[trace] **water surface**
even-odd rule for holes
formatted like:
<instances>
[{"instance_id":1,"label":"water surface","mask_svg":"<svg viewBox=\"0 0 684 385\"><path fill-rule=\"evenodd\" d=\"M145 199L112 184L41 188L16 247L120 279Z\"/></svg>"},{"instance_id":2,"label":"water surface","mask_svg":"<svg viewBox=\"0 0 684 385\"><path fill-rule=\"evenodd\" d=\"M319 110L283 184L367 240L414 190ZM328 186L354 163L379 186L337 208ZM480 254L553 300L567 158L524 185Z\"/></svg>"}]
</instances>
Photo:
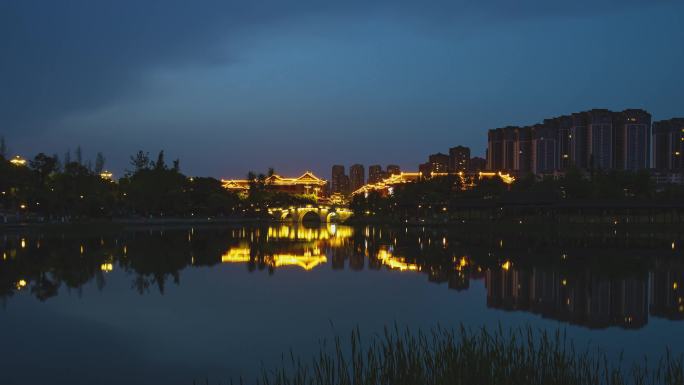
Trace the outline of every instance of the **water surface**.
<instances>
[{"instance_id":1,"label":"water surface","mask_svg":"<svg viewBox=\"0 0 684 385\"><path fill-rule=\"evenodd\" d=\"M320 339L348 333L358 325L363 335L379 334L386 325L428 330L432 326L506 327L527 326L548 330L563 329L580 346L599 347L615 357L622 350L626 360L659 357L668 346L675 353L684 353L684 262L681 233L611 228L589 229L522 229L500 233L490 228L455 228L451 229L323 226L312 228L278 225L247 227L93 229L75 231L60 229L5 231L0 241L2 257L0 264L0 384L187 384L207 378L215 382L239 377L254 378L262 366L273 368L290 349L307 357L317 350Z\"/></svg>"}]
</instances>

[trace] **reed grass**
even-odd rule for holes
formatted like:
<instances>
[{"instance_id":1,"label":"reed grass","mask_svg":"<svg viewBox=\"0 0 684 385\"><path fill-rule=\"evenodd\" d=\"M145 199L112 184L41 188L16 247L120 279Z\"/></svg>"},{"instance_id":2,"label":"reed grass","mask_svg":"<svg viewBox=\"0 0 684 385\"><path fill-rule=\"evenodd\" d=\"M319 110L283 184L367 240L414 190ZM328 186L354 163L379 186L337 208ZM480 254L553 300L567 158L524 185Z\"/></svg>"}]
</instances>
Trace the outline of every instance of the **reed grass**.
<instances>
[{"instance_id":1,"label":"reed grass","mask_svg":"<svg viewBox=\"0 0 684 385\"><path fill-rule=\"evenodd\" d=\"M632 384L636 385L657 384L667 385L684 384L683 357L673 357L668 350L658 362L624 363L621 356L612 361L599 350L589 348L579 351L563 332L536 331L530 328L488 330L483 328L474 330L461 326L458 330L435 328L426 333L400 330L396 326L364 340L358 328L352 332L348 344L338 337L331 341L323 341L319 352L308 362L304 362L292 352L283 359L279 367L271 370L264 369L257 383L263 385L413 385L421 384L448 385L536 385L613 385Z\"/></svg>"}]
</instances>

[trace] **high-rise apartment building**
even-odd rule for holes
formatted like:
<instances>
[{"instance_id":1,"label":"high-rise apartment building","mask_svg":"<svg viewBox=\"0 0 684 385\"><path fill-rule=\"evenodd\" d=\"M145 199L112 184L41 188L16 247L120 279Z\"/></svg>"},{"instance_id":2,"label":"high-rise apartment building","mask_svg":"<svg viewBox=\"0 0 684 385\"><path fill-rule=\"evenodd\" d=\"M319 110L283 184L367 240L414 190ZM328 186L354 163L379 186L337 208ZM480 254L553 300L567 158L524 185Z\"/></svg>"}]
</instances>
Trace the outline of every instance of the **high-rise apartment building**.
<instances>
[{"instance_id":1,"label":"high-rise apartment building","mask_svg":"<svg viewBox=\"0 0 684 385\"><path fill-rule=\"evenodd\" d=\"M570 160L569 164L565 162L564 166L572 167L573 166L582 169L589 169L589 160L587 128L587 115L584 113L573 113L570 117L570 126L568 136L569 146L569 150L567 154ZM565 152L560 155L565 158Z\"/></svg>"},{"instance_id":2,"label":"high-rise apartment building","mask_svg":"<svg viewBox=\"0 0 684 385\"><path fill-rule=\"evenodd\" d=\"M620 112L614 112L604 109L596 109L588 111L544 120L543 124L538 124L531 127L508 127L490 130L488 134L487 163L488 169L515 173L519 175L531 171L536 174L549 174L575 167L583 170L600 169L638 170L650 168L650 143L651 139L650 128L651 117L648 112L638 109L630 109Z\"/></svg>"},{"instance_id":3,"label":"high-rise apartment building","mask_svg":"<svg viewBox=\"0 0 684 385\"><path fill-rule=\"evenodd\" d=\"M557 133L556 136L558 148L557 150L559 158L558 161L558 166L560 170L567 170L573 163L574 158L572 152L572 141L573 135L571 134L572 126L572 118L569 116L562 116L557 118L547 119L544 120L544 125Z\"/></svg>"},{"instance_id":4,"label":"high-rise apartment building","mask_svg":"<svg viewBox=\"0 0 684 385\"><path fill-rule=\"evenodd\" d=\"M368 169L368 183L375 183L380 182L383 178L383 173L382 166L380 165L371 165Z\"/></svg>"},{"instance_id":5,"label":"high-rise apartment building","mask_svg":"<svg viewBox=\"0 0 684 385\"><path fill-rule=\"evenodd\" d=\"M537 124L531 128L532 136L532 154L531 171L536 175L554 173L558 168L558 142L557 133L552 126L548 126L543 124Z\"/></svg>"},{"instance_id":6,"label":"high-rise apartment building","mask_svg":"<svg viewBox=\"0 0 684 385\"><path fill-rule=\"evenodd\" d=\"M510 171L514 170L515 155L516 157L515 144L516 130L518 127L509 126L502 129L503 133L502 138L503 138L502 145L502 166L501 170Z\"/></svg>"},{"instance_id":7,"label":"high-rise apartment building","mask_svg":"<svg viewBox=\"0 0 684 385\"><path fill-rule=\"evenodd\" d=\"M588 141L589 169L599 169L608 170L614 168L614 135L613 124L614 116L609 110L601 109L594 109L587 112L588 119L587 130Z\"/></svg>"},{"instance_id":8,"label":"high-rise apartment building","mask_svg":"<svg viewBox=\"0 0 684 385\"><path fill-rule=\"evenodd\" d=\"M616 128L616 157L615 168L636 171L634 170L648 169L651 165L650 160L651 136L650 132L651 122L651 116L648 112L638 109L630 109L618 114Z\"/></svg>"},{"instance_id":9,"label":"high-rise apartment building","mask_svg":"<svg viewBox=\"0 0 684 385\"><path fill-rule=\"evenodd\" d=\"M342 165L333 165L332 168L331 183L331 187L332 193L343 193L342 189L344 181L342 180L346 177L345 172L345 167Z\"/></svg>"},{"instance_id":10,"label":"high-rise apartment building","mask_svg":"<svg viewBox=\"0 0 684 385\"><path fill-rule=\"evenodd\" d=\"M532 165L532 158L533 154L532 145L532 128L528 127L519 127L509 126L507 127L490 130L488 136L487 165L487 169L491 170L511 172L518 174L524 174L530 172Z\"/></svg>"},{"instance_id":11,"label":"high-rise apartment building","mask_svg":"<svg viewBox=\"0 0 684 385\"><path fill-rule=\"evenodd\" d=\"M675 172L680 173L684 172L684 118L674 118L669 120L657 121L653 123L653 137L654 167L657 171L664 172Z\"/></svg>"},{"instance_id":12,"label":"high-rise apartment building","mask_svg":"<svg viewBox=\"0 0 684 385\"><path fill-rule=\"evenodd\" d=\"M421 177L424 178L428 178L431 176L432 170L432 164L428 162L419 165L419 172Z\"/></svg>"},{"instance_id":13,"label":"high-rise apartment building","mask_svg":"<svg viewBox=\"0 0 684 385\"><path fill-rule=\"evenodd\" d=\"M449 172L464 172L469 169L470 153L470 149L467 147L461 146L457 146L449 149Z\"/></svg>"},{"instance_id":14,"label":"high-rise apartment building","mask_svg":"<svg viewBox=\"0 0 684 385\"><path fill-rule=\"evenodd\" d=\"M499 128L500 129L493 129L488 131L487 165L487 169L492 170L503 170L503 129Z\"/></svg>"},{"instance_id":15,"label":"high-rise apartment building","mask_svg":"<svg viewBox=\"0 0 684 385\"><path fill-rule=\"evenodd\" d=\"M441 153L434 154L430 154L428 162L431 166L431 171L437 173L445 173L449 171L449 156L445 154Z\"/></svg>"},{"instance_id":16,"label":"high-rise apartment building","mask_svg":"<svg viewBox=\"0 0 684 385\"><path fill-rule=\"evenodd\" d=\"M478 157L474 157L469 160L469 167L467 171L472 172L476 172L485 171L487 168L487 162L485 158Z\"/></svg>"},{"instance_id":17,"label":"high-rise apartment building","mask_svg":"<svg viewBox=\"0 0 684 385\"><path fill-rule=\"evenodd\" d=\"M340 191L339 191L342 195L347 196L352 192L351 188L350 179L348 175L342 175L339 180L339 187Z\"/></svg>"},{"instance_id":18,"label":"high-rise apartment building","mask_svg":"<svg viewBox=\"0 0 684 385\"><path fill-rule=\"evenodd\" d=\"M350 167L349 172L350 184L352 192L362 187L365 183L365 169L363 165L359 164L355 164Z\"/></svg>"},{"instance_id":19,"label":"high-rise apartment building","mask_svg":"<svg viewBox=\"0 0 684 385\"><path fill-rule=\"evenodd\" d=\"M401 169L399 165L393 164L391 164L386 166L386 172L388 176L401 174Z\"/></svg>"},{"instance_id":20,"label":"high-rise apartment building","mask_svg":"<svg viewBox=\"0 0 684 385\"><path fill-rule=\"evenodd\" d=\"M392 164L386 166L386 172L388 176L401 174L401 171L400 166Z\"/></svg>"},{"instance_id":21,"label":"high-rise apartment building","mask_svg":"<svg viewBox=\"0 0 684 385\"><path fill-rule=\"evenodd\" d=\"M509 170L519 175L523 175L528 173L531 171L532 163L532 131L530 127L516 127L514 131L513 160L513 167Z\"/></svg>"}]
</instances>

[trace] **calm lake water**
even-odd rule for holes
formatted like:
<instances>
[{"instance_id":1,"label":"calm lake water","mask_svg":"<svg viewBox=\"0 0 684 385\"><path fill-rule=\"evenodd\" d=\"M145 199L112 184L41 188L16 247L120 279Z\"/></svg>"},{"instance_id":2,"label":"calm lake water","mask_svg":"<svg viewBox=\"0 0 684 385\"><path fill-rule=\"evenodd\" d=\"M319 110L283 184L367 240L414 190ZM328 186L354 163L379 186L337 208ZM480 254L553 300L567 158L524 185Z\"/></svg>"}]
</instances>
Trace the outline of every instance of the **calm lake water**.
<instances>
[{"instance_id":1,"label":"calm lake water","mask_svg":"<svg viewBox=\"0 0 684 385\"><path fill-rule=\"evenodd\" d=\"M520 230L498 231L494 228L402 228L326 226L311 228L276 225L253 227L137 228L122 230L91 229L5 230L0 239L0 384L187 384L207 378L213 383L242 376L252 381L262 367L273 368L290 349L306 358L317 351L320 339L347 335L356 325L366 337L395 324L412 329L428 329L435 326L504 327L530 326L541 329L566 331L579 347L599 347L615 358L622 350L626 360L660 357L668 346L675 354L684 353L684 241L677 231L627 231L621 228Z\"/></svg>"}]
</instances>

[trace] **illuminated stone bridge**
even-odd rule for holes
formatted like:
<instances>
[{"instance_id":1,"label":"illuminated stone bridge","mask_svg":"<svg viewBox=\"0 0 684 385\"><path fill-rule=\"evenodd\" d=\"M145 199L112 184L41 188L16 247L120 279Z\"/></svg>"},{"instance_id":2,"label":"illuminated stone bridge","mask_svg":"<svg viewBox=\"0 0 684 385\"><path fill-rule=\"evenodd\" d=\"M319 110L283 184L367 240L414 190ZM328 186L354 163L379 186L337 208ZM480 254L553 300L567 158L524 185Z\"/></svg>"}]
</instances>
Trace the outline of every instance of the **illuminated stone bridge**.
<instances>
[{"instance_id":1,"label":"illuminated stone bridge","mask_svg":"<svg viewBox=\"0 0 684 385\"><path fill-rule=\"evenodd\" d=\"M347 220L352 214L352 210L348 208L324 205L318 205L311 204L303 206L292 206L284 208L269 208L267 212L275 219L283 221L290 221L294 223L300 223L307 220L318 221L322 223L338 222L341 223Z\"/></svg>"}]
</instances>

